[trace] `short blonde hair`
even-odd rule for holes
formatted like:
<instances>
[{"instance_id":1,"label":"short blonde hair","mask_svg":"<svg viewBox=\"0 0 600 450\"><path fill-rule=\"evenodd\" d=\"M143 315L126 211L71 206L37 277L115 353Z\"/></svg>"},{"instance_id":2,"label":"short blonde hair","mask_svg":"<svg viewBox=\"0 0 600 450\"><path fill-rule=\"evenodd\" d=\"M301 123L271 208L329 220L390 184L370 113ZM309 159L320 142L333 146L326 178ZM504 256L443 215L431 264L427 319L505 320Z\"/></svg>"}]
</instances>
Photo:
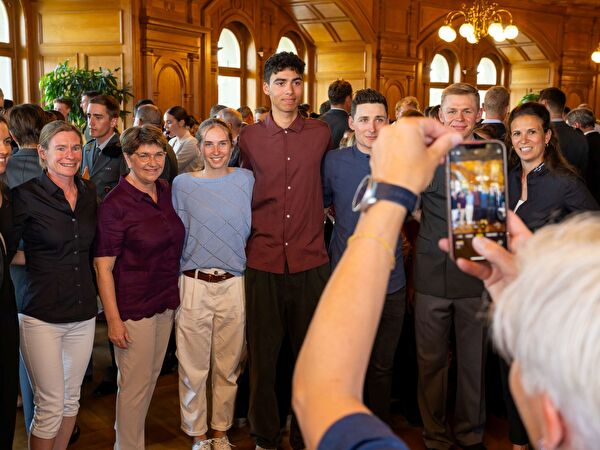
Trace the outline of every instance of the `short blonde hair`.
<instances>
[{"instance_id":1,"label":"short blonde hair","mask_svg":"<svg viewBox=\"0 0 600 450\"><path fill-rule=\"evenodd\" d=\"M45 125L40 132L39 142L39 146L48 152L50 143L53 137L62 132L74 132L78 137L81 145L83 142L81 131L75 126L67 122L58 120L57 121L53 121ZM47 169L47 162L40 157L39 160L39 164L43 169Z\"/></svg>"}]
</instances>

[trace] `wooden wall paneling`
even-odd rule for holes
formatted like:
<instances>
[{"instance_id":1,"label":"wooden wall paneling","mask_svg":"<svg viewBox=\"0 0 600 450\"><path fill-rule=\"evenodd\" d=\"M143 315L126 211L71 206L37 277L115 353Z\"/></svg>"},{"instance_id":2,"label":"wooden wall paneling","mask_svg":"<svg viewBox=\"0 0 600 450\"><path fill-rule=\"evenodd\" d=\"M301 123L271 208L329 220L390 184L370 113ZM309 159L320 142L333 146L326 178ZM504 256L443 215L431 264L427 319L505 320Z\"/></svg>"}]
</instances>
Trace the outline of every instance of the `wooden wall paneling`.
<instances>
[{"instance_id":1,"label":"wooden wall paneling","mask_svg":"<svg viewBox=\"0 0 600 450\"><path fill-rule=\"evenodd\" d=\"M202 82L201 59L204 55L203 48L205 41L209 35L209 30L205 27L184 22L186 17L171 21L176 12L162 11L170 16L169 20L157 17L145 16L141 18L140 34L142 38L141 47L143 48L142 71L145 75L145 85L143 89L147 96L153 98L162 111L177 105L183 106L189 113L201 118L202 99L203 95ZM184 10L178 8L179 14L183 14Z\"/></svg>"},{"instance_id":2,"label":"wooden wall paneling","mask_svg":"<svg viewBox=\"0 0 600 450\"><path fill-rule=\"evenodd\" d=\"M35 28L36 32L29 35L37 41L37 57L39 66L32 83L37 86L41 75L53 69L57 63L69 59L71 65L93 69L105 68L112 69L120 67L121 71L118 75L123 83L131 84L133 75L132 69L134 56L131 49L132 29L133 25L132 21L131 0L106 0L101 3L82 0L64 1L40 0L31 4L31 16L33 23L29 24L30 28ZM36 91L35 100L39 100L41 94ZM128 117L126 123L132 123L132 118Z\"/></svg>"}]
</instances>

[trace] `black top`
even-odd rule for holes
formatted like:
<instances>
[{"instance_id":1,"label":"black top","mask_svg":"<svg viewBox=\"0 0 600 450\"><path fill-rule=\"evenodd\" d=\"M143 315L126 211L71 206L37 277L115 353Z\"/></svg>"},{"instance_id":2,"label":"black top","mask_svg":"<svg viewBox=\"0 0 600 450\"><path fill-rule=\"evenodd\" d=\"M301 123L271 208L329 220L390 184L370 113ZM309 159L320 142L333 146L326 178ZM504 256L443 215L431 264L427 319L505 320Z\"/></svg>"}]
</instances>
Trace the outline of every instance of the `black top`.
<instances>
[{"instance_id":1,"label":"black top","mask_svg":"<svg viewBox=\"0 0 600 450\"><path fill-rule=\"evenodd\" d=\"M14 254L18 241L23 238L26 261L26 284L23 301L22 313L40 320L52 323L65 323L86 320L95 316L97 312L95 287L92 274L91 255L90 250L95 237L97 197L93 183L76 178L78 192L75 210L72 210L61 189L45 173L13 189L13 226L9 241L10 255Z\"/></svg>"},{"instance_id":2,"label":"black top","mask_svg":"<svg viewBox=\"0 0 600 450\"><path fill-rule=\"evenodd\" d=\"M570 164L574 166L582 177L586 177L588 162L588 145L585 137L580 131L573 128L568 125L563 121L553 121L552 123L557 133L562 154Z\"/></svg>"},{"instance_id":3,"label":"black top","mask_svg":"<svg viewBox=\"0 0 600 450\"><path fill-rule=\"evenodd\" d=\"M594 131L585 135L588 143L589 150L589 154L587 178L587 185L596 201L600 203L600 133Z\"/></svg>"},{"instance_id":4,"label":"black top","mask_svg":"<svg viewBox=\"0 0 600 450\"><path fill-rule=\"evenodd\" d=\"M598 205L583 182L573 174L552 171L542 164L527 175L527 200L517 209L516 213L530 229L534 231L550 223L559 222L571 213L598 209ZM521 196L521 179L522 169L520 165L510 171L508 175L509 207L513 212Z\"/></svg>"},{"instance_id":5,"label":"black top","mask_svg":"<svg viewBox=\"0 0 600 450\"><path fill-rule=\"evenodd\" d=\"M14 294L14 290L8 269L9 265L7 241L7 235L12 226L12 207L7 194L8 190L4 184L0 183L0 196L2 196L2 204L0 207L0 323L5 324L10 320L16 322L17 312Z\"/></svg>"},{"instance_id":6,"label":"black top","mask_svg":"<svg viewBox=\"0 0 600 450\"><path fill-rule=\"evenodd\" d=\"M324 114L319 117L319 119L325 122L329 125L332 135L333 149L339 148L340 142L343 136L345 131L351 129L349 128L348 119L349 115L345 110L334 108L336 109L331 109Z\"/></svg>"}]
</instances>

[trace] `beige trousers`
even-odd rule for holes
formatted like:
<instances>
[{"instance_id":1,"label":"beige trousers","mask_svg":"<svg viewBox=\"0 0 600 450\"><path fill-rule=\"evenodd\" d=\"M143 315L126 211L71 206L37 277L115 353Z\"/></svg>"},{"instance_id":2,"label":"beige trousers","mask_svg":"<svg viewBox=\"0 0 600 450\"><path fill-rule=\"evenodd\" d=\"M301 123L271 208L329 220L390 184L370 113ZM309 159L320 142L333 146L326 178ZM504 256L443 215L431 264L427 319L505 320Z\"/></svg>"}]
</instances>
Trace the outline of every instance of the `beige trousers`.
<instances>
[{"instance_id":1,"label":"beige trousers","mask_svg":"<svg viewBox=\"0 0 600 450\"><path fill-rule=\"evenodd\" d=\"M218 283L211 283L195 279L182 275L180 279L181 304L176 315L177 356L179 363L179 387L182 430L190 436L200 436L207 432L207 414L209 401L207 397L207 382L211 382L212 394L212 407L211 426L213 430L226 431L232 426L237 385L237 380L240 370L240 360L245 347L245 298L243 277L234 277Z\"/></svg>"},{"instance_id":2,"label":"beige trousers","mask_svg":"<svg viewBox=\"0 0 600 450\"><path fill-rule=\"evenodd\" d=\"M145 428L145 421L157 379L160 373L166 351L173 322L174 310L167 309L166 311L137 321L128 320L124 322L132 342L128 344L128 349L121 349L115 346L115 356L118 369L118 389L116 405L116 421L115 425L116 435L115 450L145 450L145 444L144 434Z\"/></svg>"}]
</instances>

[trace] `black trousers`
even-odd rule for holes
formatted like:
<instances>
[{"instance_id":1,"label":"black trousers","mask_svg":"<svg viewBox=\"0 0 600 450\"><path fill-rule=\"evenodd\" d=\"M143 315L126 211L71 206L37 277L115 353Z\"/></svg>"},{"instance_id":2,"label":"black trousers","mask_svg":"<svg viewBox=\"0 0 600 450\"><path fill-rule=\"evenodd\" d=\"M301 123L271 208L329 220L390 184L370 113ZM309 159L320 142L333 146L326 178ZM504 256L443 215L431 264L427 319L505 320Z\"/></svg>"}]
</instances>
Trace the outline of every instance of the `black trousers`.
<instances>
[{"instance_id":1,"label":"black trousers","mask_svg":"<svg viewBox=\"0 0 600 450\"><path fill-rule=\"evenodd\" d=\"M406 289L402 288L398 291L387 295L383 309L372 351L366 375L364 393L364 402L374 414L384 421L388 421L390 413L390 403L392 387L394 360L396 351L401 334L406 302Z\"/></svg>"},{"instance_id":2,"label":"black trousers","mask_svg":"<svg viewBox=\"0 0 600 450\"><path fill-rule=\"evenodd\" d=\"M12 449L16 419L19 376L19 339L18 322L16 308L7 310L0 311L0 449ZM0 301L4 303L8 298L2 298ZM14 298L10 294L10 299L14 304Z\"/></svg>"},{"instance_id":3,"label":"black trousers","mask_svg":"<svg viewBox=\"0 0 600 450\"><path fill-rule=\"evenodd\" d=\"M250 380L250 403L248 416L251 428L251 433L260 447L272 449L277 448L281 441L281 420L278 408L277 389L277 369L281 346L287 334L292 352L291 359L295 362L319 299L330 274L329 263L303 272L278 274L248 268L245 275L246 291L246 322ZM295 416L293 416L290 432L290 444L294 450L301 450L305 446Z\"/></svg>"}]
</instances>

